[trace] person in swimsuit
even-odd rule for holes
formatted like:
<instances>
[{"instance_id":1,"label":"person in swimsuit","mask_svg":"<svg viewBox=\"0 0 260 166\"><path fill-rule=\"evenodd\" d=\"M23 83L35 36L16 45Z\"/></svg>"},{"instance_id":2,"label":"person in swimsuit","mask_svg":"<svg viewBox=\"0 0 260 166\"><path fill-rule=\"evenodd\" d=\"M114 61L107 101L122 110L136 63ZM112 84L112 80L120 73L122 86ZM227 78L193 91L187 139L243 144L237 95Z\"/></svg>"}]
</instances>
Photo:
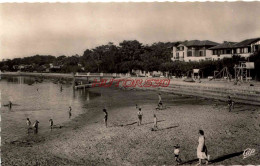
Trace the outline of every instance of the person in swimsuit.
<instances>
[{"instance_id":1,"label":"person in swimsuit","mask_svg":"<svg viewBox=\"0 0 260 166\"><path fill-rule=\"evenodd\" d=\"M34 133L37 134L38 132L38 127L39 121L37 119L33 125L34 129Z\"/></svg>"},{"instance_id":2,"label":"person in swimsuit","mask_svg":"<svg viewBox=\"0 0 260 166\"><path fill-rule=\"evenodd\" d=\"M179 157L180 149L179 151L180 146L178 144L174 146L174 156L175 160L177 163L178 166L181 162L181 159Z\"/></svg>"},{"instance_id":3,"label":"person in swimsuit","mask_svg":"<svg viewBox=\"0 0 260 166\"><path fill-rule=\"evenodd\" d=\"M29 118L28 117L26 121L28 134L29 134L30 129L32 129L31 124L31 122Z\"/></svg>"},{"instance_id":4,"label":"person in swimsuit","mask_svg":"<svg viewBox=\"0 0 260 166\"><path fill-rule=\"evenodd\" d=\"M207 153L207 148L205 144L204 130L203 132L203 130L199 130L199 137L198 141L199 143L197 149L197 156L199 160L199 163L196 165L200 165L202 164L202 160L206 160L206 164L208 164L209 159L209 155Z\"/></svg>"},{"instance_id":5,"label":"person in swimsuit","mask_svg":"<svg viewBox=\"0 0 260 166\"><path fill-rule=\"evenodd\" d=\"M106 109L103 109L104 115L105 113L104 120L105 126L107 127L108 114Z\"/></svg>"},{"instance_id":6,"label":"person in swimsuit","mask_svg":"<svg viewBox=\"0 0 260 166\"><path fill-rule=\"evenodd\" d=\"M138 114L138 118L139 122L138 120L138 126L142 124L142 119L143 113L141 112L141 108L139 108Z\"/></svg>"},{"instance_id":7,"label":"person in swimsuit","mask_svg":"<svg viewBox=\"0 0 260 166\"><path fill-rule=\"evenodd\" d=\"M53 128L54 123L52 119L49 120L50 126L51 131Z\"/></svg>"},{"instance_id":8,"label":"person in swimsuit","mask_svg":"<svg viewBox=\"0 0 260 166\"><path fill-rule=\"evenodd\" d=\"M72 109L70 105L69 109L69 113L68 111L69 115L69 120L71 118L72 114Z\"/></svg>"}]
</instances>

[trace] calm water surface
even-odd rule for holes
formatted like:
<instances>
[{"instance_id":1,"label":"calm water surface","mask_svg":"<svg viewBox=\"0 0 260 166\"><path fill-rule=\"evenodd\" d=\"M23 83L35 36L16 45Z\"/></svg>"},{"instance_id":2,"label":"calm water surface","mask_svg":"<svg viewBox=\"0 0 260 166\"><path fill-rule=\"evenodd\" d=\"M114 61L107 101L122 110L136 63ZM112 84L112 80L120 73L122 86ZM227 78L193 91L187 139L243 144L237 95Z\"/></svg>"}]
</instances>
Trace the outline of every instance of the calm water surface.
<instances>
[{"instance_id":1,"label":"calm water surface","mask_svg":"<svg viewBox=\"0 0 260 166\"><path fill-rule=\"evenodd\" d=\"M73 89L71 85L62 85L63 89L61 92L60 88L61 84L55 84L50 81L52 80L44 80L44 82L31 85L28 85L33 82L34 78L24 77L10 77L8 78L3 78L0 80L1 98L1 130L2 142L10 140L14 140L24 135L26 130L26 118L29 117L32 123L37 119L40 123L40 132L48 131L49 119L53 119L55 124L60 125L65 122L69 120L68 114L69 106L73 107L72 108L72 118L77 116L84 111L83 110L87 111L87 109L83 109L83 105L90 103L90 101L101 96L101 94L92 92L85 90L80 90L73 92ZM3 105L7 105L10 100L14 104L12 109Z\"/></svg>"},{"instance_id":2,"label":"calm water surface","mask_svg":"<svg viewBox=\"0 0 260 166\"><path fill-rule=\"evenodd\" d=\"M156 107L158 100L158 91L138 91L134 90L130 91L125 91L118 88L92 88L84 90L79 90L73 91L72 85L62 85L63 89L64 90L60 91L60 84L54 84L52 80L46 79L41 83L30 85L28 85L34 81L34 78L26 77L15 77L3 78L0 80L1 100L1 116L2 118L1 123L2 131L1 129L2 143L15 140L27 134L26 123L26 117L30 118L32 124L36 119L40 122L39 127L39 133L49 131L49 122L50 117L54 120L54 124L58 125L62 125L62 123L69 121L68 112L70 106L72 106L72 118L74 118L82 113L90 111L95 111L98 113L102 113L102 108L107 107L108 111L113 107L119 107L132 106L134 111L136 111L135 104L141 105L148 104L152 104ZM173 101L183 100L183 97L176 96L168 94L163 94L163 101L168 102L168 106ZM2 105L8 104L9 100L15 105L10 109Z\"/></svg>"}]
</instances>

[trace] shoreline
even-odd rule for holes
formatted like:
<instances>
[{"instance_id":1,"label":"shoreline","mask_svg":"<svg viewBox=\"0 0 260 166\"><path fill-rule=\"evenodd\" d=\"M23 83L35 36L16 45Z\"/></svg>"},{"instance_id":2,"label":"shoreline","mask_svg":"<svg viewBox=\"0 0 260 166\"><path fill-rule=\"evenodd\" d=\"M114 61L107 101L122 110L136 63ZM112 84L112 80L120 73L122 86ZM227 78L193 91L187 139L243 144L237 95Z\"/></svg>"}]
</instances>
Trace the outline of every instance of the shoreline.
<instances>
[{"instance_id":1,"label":"shoreline","mask_svg":"<svg viewBox=\"0 0 260 166\"><path fill-rule=\"evenodd\" d=\"M249 157L248 159L243 160L241 151L249 147L255 148L257 144L257 134L260 130L257 120L251 120L260 113L260 108L248 105L242 105L238 104L233 112L227 112L225 103L218 101L199 99L191 97L176 97L170 100L174 95L162 93L167 109L159 111L153 111L157 101L148 99L145 103L139 103L144 114L143 125L137 127L137 121L135 105L130 104L126 106L122 105L109 107L108 111L109 115L108 128L104 128L102 111L98 112L92 111L92 115L87 113L83 113L66 124L64 128L55 130L51 135L35 135L30 139L20 144L6 144L2 146L2 165L12 165L19 162L22 165L109 165L175 165L173 153L173 146L178 143L181 147L181 153L182 165L191 164L193 165L197 163L196 155L197 137L197 130L202 129L206 132L206 142L212 161L208 164L222 164L226 165L233 164L257 164L257 155ZM157 113L159 131L151 131L153 124L153 113ZM224 157L233 153L238 153L238 156L228 157ZM152 94L157 95L154 91L147 94ZM248 108L248 111L240 111Z\"/></svg>"},{"instance_id":2,"label":"shoreline","mask_svg":"<svg viewBox=\"0 0 260 166\"><path fill-rule=\"evenodd\" d=\"M185 82L181 79L171 79L168 87L159 87L155 88L151 87L135 87L136 89L145 90L150 90L176 94L180 95L184 95L198 97L213 99L224 101L226 101L228 95L238 103L248 104L253 105L260 105L260 82L246 82L240 85L234 85L233 82L221 81L210 81L206 79L201 79L201 83L197 82L192 83L188 82ZM55 73L15 73L9 72L2 75L6 76L41 76L49 78L54 77L65 78L70 79L74 78L72 74ZM151 78L143 77L129 77L135 79L142 79L143 81ZM127 89L134 89L131 87L126 88L121 84L119 84L119 87ZM160 79L165 79L163 78L157 78Z\"/></svg>"}]
</instances>

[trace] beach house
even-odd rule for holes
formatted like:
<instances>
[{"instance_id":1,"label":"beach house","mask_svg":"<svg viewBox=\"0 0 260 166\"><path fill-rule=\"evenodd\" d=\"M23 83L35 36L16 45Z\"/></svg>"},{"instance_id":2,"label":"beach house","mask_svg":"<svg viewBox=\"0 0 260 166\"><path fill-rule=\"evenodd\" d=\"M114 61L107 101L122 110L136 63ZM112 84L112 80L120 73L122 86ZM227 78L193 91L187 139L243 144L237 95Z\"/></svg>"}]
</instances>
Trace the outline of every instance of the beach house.
<instances>
[{"instance_id":1,"label":"beach house","mask_svg":"<svg viewBox=\"0 0 260 166\"><path fill-rule=\"evenodd\" d=\"M248 57L255 52L260 51L260 36L259 38L255 38L249 39L244 40L233 45L233 54L240 55L242 57L246 57L246 58Z\"/></svg>"},{"instance_id":2,"label":"beach house","mask_svg":"<svg viewBox=\"0 0 260 166\"><path fill-rule=\"evenodd\" d=\"M210 48L208 49L212 51L212 59L215 60L219 60L225 58L230 58L234 55L239 55L246 58L248 57L255 52L260 51L260 38L254 38L252 39L247 39L240 42L234 43L236 42L229 42L225 41L225 42L219 45Z\"/></svg>"},{"instance_id":3,"label":"beach house","mask_svg":"<svg viewBox=\"0 0 260 166\"><path fill-rule=\"evenodd\" d=\"M235 44L237 43L233 42L224 41L223 43L213 47L212 47L208 49L212 51L212 60L219 60L225 58L231 58L233 54L233 50L234 44Z\"/></svg>"},{"instance_id":4,"label":"beach house","mask_svg":"<svg viewBox=\"0 0 260 166\"><path fill-rule=\"evenodd\" d=\"M176 46L173 46L173 55L171 59L173 61L183 61L187 62L192 61L196 61L211 60L212 58L212 51L208 48L218 45L218 43L212 41L206 40L202 41L198 40L192 40L190 41L185 41Z\"/></svg>"}]
</instances>

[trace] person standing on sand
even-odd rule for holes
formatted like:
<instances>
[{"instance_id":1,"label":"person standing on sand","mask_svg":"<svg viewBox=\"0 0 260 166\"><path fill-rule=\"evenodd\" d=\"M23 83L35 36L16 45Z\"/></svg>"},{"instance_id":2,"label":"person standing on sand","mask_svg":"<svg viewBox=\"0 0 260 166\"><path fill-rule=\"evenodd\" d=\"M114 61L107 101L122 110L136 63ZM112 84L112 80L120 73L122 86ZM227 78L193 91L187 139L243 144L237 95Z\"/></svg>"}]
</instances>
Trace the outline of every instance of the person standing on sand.
<instances>
[{"instance_id":1,"label":"person standing on sand","mask_svg":"<svg viewBox=\"0 0 260 166\"><path fill-rule=\"evenodd\" d=\"M68 111L69 115L69 120L71 118L72 114L72 109L70 105L69 108L69 113Z\"/></svg>"},{"instance_id":2,"label":"person standing on sand","mask_svg":"<svg viewBox=\"0 0 260 166\"><path fill-rule=\"evenodd\" d=\"M36 120L33 125L34 129L34 133L37 134L38 132L38 126L39 122L40 121Z\"/></svg>"},{"instance_id":3,"label":"person standing on sand","mask_svg":"<svg viewBox=\"0 0 260 166\"><path fill-rule=\"evenodd\" d=\"M159 99L158 104L158 108L161 109L163 108L163 105L162 100L160 92L158 96Z\"/></svg>"},{"instance_id":4,"label":"person standing on sand","mask_svg":"<svg viewBox=\"0 0 260 166\"><path fill-rule=\"evenodd\" d=\"M154 114L154 129L158 129L157 122L158 122L157 119L156 114Z\"/></svg>"},{"instance_id":5,"label":"person standing on sand","mask_svg":"<svg viewBox=\"0 0 260 166\"><path fill-rule=\"evenodd\" d=\"M104 122L107 129L107 125L108 115L107 111L104 107L103 111L105 115L104 118Z\"/></svg>"},{"instance_id":6,"label":"person standing on sand","mask_svg":"<svg viewBox=\"0 0 260 166\"><path fill-rule=\"evenodd\" d=\"M138 115L138 126L142 124L142 119L143 113L141 112L141 108L139 108Z\"/></svg>"},{"instance_id":7,"label":"person standing on sand","mask_svg":"<svg viewBox=\"0 0 260 166\"><path fill-rule=\"evenodd\" d=\"M230 113L233 108L234 110L234 101L230 98L232 97L228 96L228 101L229 111Z\"/></svg>"},{"instance_id":8,"label":"person standing on sand","mask_svg":"<svg viewBox=\"0 0 260 166\"><path fill-rule=\"evenodd\" d=\"M197 149L197 156L199 160L199 163L196 165L200 165L202 164L202 160L206 160L206 164L208 164L209 159L209 155L207 153L207 148L205 144L204 130L203 132L203 130L199 130L199 137L198 141L199 143Z\"/></svg>"},{"instance_id":9,"label":"person standing on sand","mask_svg":"<svg viewBox=\"0 0 260 166\"><path fill-rule=\"evenodd\" d=\"M28 117L26 121L27 127L27 131L29 135L29 130L32 129L31 126L31 122L29 118Z\"/></svg>"},{"instance_id":10,"label":"person standing on sand","mask_svg":"<svg viewBox=\"0 0 260 166\"><path fill-rule=\"evenodd\" d=\"M9 101L9 109L12 109L12 105L13 105L11 101Z\"/></svg>"},{"instance_id":11,"label":"person standing on sand","mask_svg":"<svg viewBox=\"0 0 260 166\"><path fill-rule=\"evenodd\" d=\"M53 128L54 123L52 119L49 120L50 126L51 131Z\"/></svg>"}]
</instances>

